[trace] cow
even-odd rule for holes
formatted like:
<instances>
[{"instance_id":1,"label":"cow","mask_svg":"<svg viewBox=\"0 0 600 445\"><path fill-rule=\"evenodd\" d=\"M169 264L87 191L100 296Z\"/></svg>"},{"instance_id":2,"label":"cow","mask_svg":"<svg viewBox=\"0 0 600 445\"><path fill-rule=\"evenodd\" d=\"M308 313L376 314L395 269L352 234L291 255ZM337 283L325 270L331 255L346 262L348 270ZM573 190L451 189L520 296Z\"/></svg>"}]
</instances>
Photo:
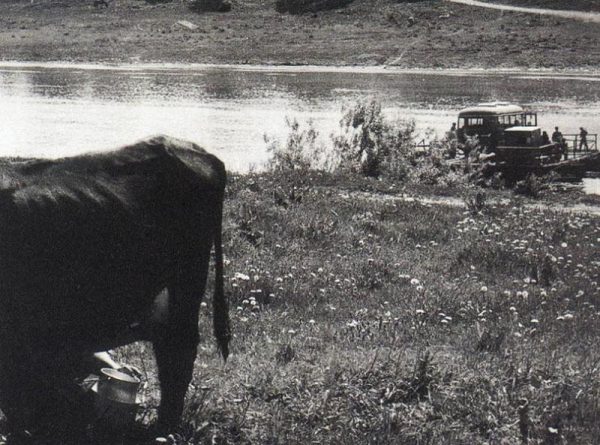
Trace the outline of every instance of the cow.
<instances>
[{"instance_id":1,"label":"cow","mask_svg":"<svg viewBox=\"0 0 600 445\"><path fill-rule=\"evenodd\" d=\"M199 308L207 280L211 250L215 247L215 287L213 301L213 329L222 357L228 359L230 335L228 305L223 286L222 213L226 175L223 162L193 143L165 136L156 136L111 152L88 154L53 160L0 158L0 407L13 428L31 428L52 412L58 398L69 395L63 391L82 370L84 359L95 352L142 340L151 341L155 353L161 392L157 423L162 430L172 428L180 421L185 393L191 380L199 339ZM157 295L163 295L165 311L156 317Z\"/></svg>"}]
</instances>

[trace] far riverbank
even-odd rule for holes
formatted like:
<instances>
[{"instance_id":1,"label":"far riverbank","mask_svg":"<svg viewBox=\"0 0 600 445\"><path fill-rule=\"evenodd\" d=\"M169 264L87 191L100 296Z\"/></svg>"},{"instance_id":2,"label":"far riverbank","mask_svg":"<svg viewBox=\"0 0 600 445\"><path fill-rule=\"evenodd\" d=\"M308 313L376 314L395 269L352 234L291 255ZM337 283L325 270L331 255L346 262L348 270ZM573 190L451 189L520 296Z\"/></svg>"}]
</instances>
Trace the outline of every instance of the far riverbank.
<instances>
[{"instance_id":1,"label":"far riverbank","mask_svg":"<svg viewBox=\"0 0 600 445\"><path fill-rule=\"evenodd\" d=\"M91 1L74 4L44 0L8 0L0 4L0 56L3 60L88 62L118 64L154 63L354 66L416 68L502 69L520 67L561 70L570 69L596 69L600 64L600 43L596 37L600 31L600 25L553 17L497 11L434 0L415 3L398 2L390 0L356 0L344 9L294 16L275 12L272 2L234 2L231 13L195 13L189 10L187 2L176 0L166 3L150 4L137 0L115 0L106 8L94 8ZM192 29L182 25L182 21L192 23Z\"/></svg>"}]
</instances>

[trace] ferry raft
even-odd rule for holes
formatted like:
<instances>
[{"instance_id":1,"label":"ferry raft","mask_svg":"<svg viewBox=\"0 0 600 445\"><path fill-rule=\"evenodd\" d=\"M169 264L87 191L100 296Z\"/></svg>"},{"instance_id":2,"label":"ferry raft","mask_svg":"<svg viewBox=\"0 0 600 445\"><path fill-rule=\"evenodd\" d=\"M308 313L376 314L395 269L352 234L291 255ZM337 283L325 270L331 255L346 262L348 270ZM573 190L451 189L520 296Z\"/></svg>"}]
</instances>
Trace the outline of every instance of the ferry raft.
<instances>
[{"instance_id":1,"label":"ferry raft","mask_svg":"<svg viewBox=\"0 0 600 445\"><path fill-rule=\"evenodd\" d=\"M526 110L521 106L504 102L490 102L463 109L459 112L457 122L450 136L456 139L460 147L465 147L465 154L468 154L468 147L473 145L470 141L476 140L485 155L479 159L490 169L515 176L531 173L542 173L552 171L573 175L582 174L591 171L600 172L600 155L598 151L597 134L587 134L585 142L582 142L579 134L562 134L556 131L550 136L538 126L537 112Z\"/></svg>"}]
</instances>

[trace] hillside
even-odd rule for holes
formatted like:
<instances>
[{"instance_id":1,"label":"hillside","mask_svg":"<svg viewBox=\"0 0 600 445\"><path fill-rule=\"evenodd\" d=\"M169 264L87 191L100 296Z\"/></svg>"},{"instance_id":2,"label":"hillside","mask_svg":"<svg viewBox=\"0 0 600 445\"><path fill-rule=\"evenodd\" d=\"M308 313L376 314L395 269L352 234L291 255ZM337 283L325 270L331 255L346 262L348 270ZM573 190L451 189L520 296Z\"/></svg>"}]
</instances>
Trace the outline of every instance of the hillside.
<instances>
[{"instance_id":1,"label":"hillside","mask_svg":"<svg viewBox=\"0 0 600 445\"><path fill-rule=\"evenodd\" d=\"M510 4L510 5L530 7L554 9L564 9L586 11L600 11L600 1L596 0L569 0L568 2L563 0L496 0L497 3Z\"/></svg>"},{"instance_id":2,"label":"hillside","mask_svg":"<svg viewBox=\"0 0 600 445\"><path fill-rule=\"evenodd\" d=\"M599 25L584 24L570 20L486 10L437 0L409 3L392 0L356 0L344 9L301 15L280 14L274 10L274 0L233 0L233 10L228 13L196 13L189 10L189 3L182 0L152 4L139 0L112 0L108 8L95 8L92 1L6 0L0 3L0 51L4 60L48 60L120 62L252 63L343 65L396 65L402 67L540 67L564 68L597 67L600 61ZM557 5L557 1L519 0L519 3ZM177 23L183 20L196 24L197 29L189 29ZM599 3L589 0L580 0L577 4L587 7Z\"/></svg>"}]
</instances>

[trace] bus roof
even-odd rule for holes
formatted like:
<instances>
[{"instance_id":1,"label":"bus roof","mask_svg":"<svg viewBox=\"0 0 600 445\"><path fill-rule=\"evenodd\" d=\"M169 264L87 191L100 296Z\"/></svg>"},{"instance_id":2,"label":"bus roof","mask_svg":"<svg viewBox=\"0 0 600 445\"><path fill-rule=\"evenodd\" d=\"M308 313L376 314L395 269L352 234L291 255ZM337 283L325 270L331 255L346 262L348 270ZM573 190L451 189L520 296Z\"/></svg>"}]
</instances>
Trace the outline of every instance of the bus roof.
<instances>
[{"instance_id":1,"label":"bus roof","mask_svg":"<svg viewBox=\"0 0 600 445\"><path fill-rule=\"evenodd\" d=\"M512 104L505 102L493 102L489 103L481 103L475 106L466 108L459 112L459 117L472 116L490 115L513 114L523 113L524 109L520 106Z\"/></svg>"},{"instance_id":2,"label":"bus roof","mask_svg":"<svg viewBox=\"0 0 600 445\"><path fill-rule=\"evenodd\" d=\"M536 126L515 126L504 129L504 132L532 132L537 130L541 131L541 128Z\"/></svg>"}]
</instances>

